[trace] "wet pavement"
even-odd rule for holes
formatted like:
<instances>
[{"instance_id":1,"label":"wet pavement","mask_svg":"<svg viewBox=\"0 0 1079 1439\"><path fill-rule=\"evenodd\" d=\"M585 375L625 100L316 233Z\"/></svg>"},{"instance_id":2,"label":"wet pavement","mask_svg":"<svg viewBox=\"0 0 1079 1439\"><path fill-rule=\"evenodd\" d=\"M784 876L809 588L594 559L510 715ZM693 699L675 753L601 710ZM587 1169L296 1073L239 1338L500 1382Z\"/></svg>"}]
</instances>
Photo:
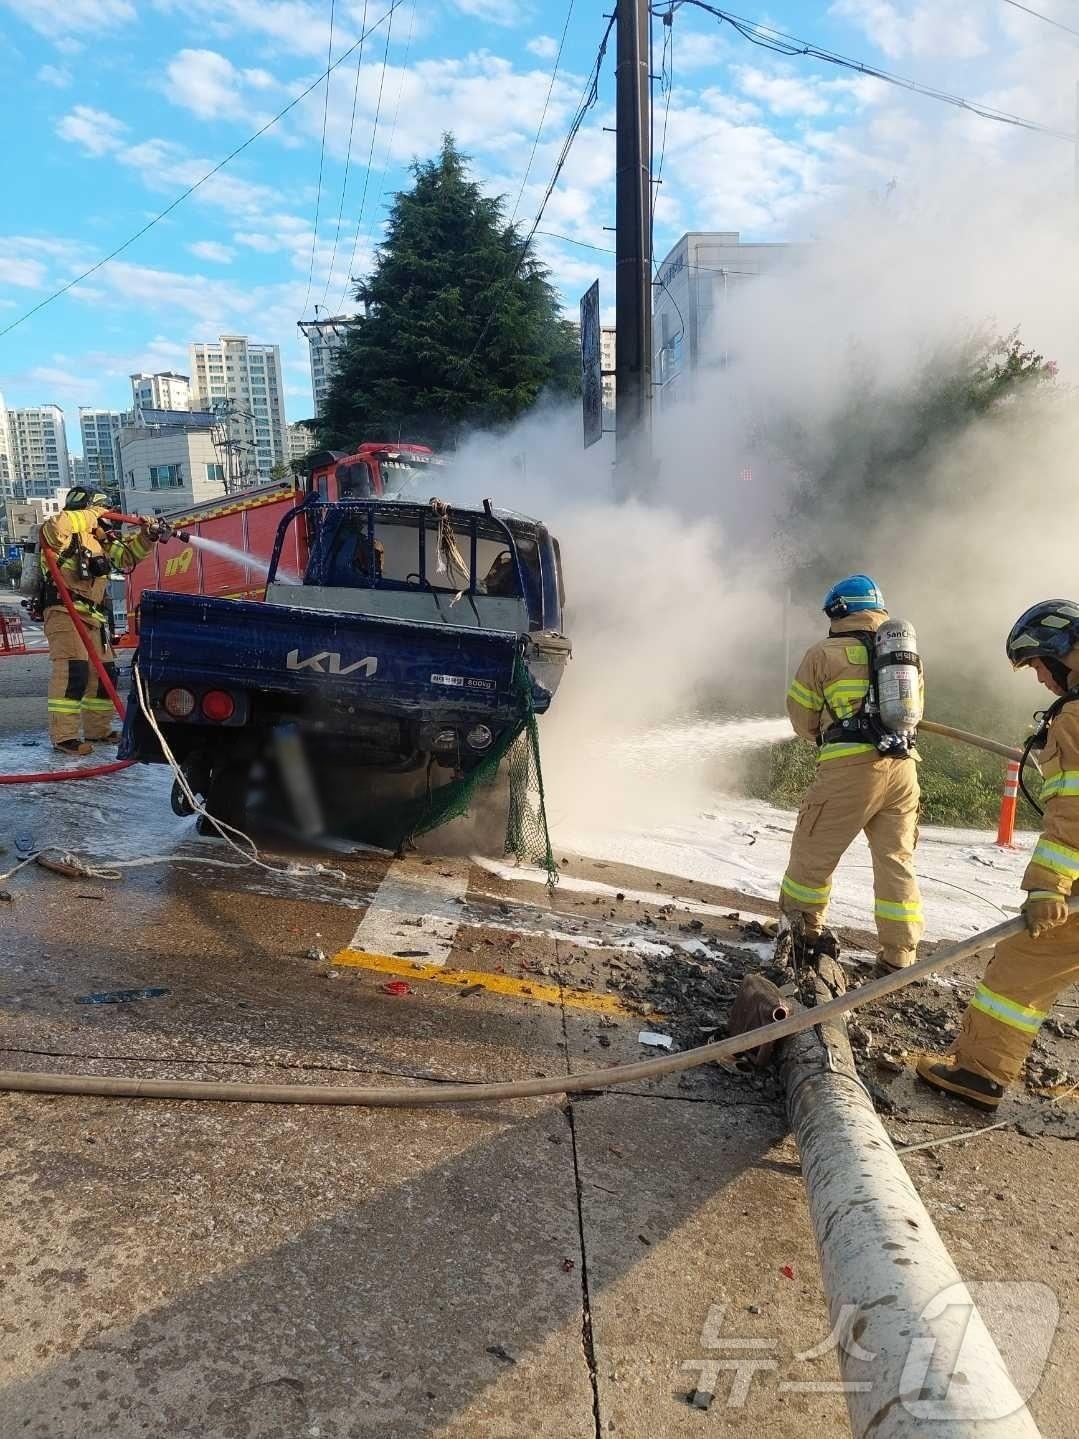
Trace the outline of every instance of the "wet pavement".
<instances>
[{"instance_id":1,"label":"wet pavement","mask_svg":"<svg viewBox=\"0 0 1079 1439\"><path fill-rule=\"evenodd\" d=\"M353 1436L652 1436L695 1432L846 1435L848 1428L796 1154L769 1082L715 1067L594 1096L406 1111L0 1095L4 1154L0 1172L0 1439L192 1434L215 1439L349 1439ZM119 878L61 876L30 865L5 882L15 899L0 905L0 1067L12 1070L276 1082L397 1085L554 1075L646 1056L641 1030L675 1031L645 995L648 960L703 964L753 952L729 891L568 855L556 894L452 850L452 836L433 837L419 856L318 852L267 840L269 871L250 866L170 813L166 770L138 767L99 781L0 789L0 871L13 866L15 833L86 855ZM910 1156L911 1171L969 1278L1038 1279L1059 1289L1064 1318L1034 1407L1046 1435L1075 1433L1074 1231L1079 1208L1075 1145L1009 1130ZM0 669L0 771L68 765L24 722L41 670L20 697ZM977 1125L968 1112L918 1093L905 1075L892 1079L892 1134L908 1142ZM740 1398L731 1361L749 1348L763 1356ZM689 1403L708 1364L717 1396L707 1413Z\"/></svg>"}]
</instances>

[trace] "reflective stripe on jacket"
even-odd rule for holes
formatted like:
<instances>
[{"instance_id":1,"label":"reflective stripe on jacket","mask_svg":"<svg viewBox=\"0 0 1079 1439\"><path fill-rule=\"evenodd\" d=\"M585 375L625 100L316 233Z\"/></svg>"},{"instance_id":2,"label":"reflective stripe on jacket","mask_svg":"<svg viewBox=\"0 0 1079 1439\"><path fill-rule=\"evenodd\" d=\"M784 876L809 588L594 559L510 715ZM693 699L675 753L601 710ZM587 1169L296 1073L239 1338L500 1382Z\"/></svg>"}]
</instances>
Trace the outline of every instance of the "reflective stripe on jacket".
<instances>
[{"instance_id":1,"label":"reflective stripe on jacket","mask_svg":"<svg viewBox=\"0 0 1079 1439\"><path fill-rule=\"evenodd\" d=\"M1047 743L1039 758L1043 776L1041 799L1044 809L1042 831L1022 880L1022 888L1027 891L1040 890L1068 896L1079 878L1079 701L1066 704L1050 724ZM1079 673L1069 676L1070 684L1079 680Z\"/></svg>"}]
</instances>

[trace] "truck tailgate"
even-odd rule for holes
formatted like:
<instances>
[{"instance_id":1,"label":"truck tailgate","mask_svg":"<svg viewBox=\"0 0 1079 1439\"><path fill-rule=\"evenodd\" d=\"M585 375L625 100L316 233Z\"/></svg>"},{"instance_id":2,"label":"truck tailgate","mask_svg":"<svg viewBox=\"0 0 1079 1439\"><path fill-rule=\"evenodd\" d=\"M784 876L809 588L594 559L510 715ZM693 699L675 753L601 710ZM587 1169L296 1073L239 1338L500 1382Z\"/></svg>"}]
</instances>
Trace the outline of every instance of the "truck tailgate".
<instances>
[{"instance_id":1,"label":"truck tailgate","mask_svg":"<svg viewBox=\"0 0 1079 1439\"><path fill-rule=\"evenodd\" d=\"M363 706L401 713L501 709L513 705L513 674L521 640L511 633L324 611L253 601L227 600L147 590L141 598L139 653L140 672L151 683L241 686L247 690L360 702Z\"/></svg>"}]
</instances>

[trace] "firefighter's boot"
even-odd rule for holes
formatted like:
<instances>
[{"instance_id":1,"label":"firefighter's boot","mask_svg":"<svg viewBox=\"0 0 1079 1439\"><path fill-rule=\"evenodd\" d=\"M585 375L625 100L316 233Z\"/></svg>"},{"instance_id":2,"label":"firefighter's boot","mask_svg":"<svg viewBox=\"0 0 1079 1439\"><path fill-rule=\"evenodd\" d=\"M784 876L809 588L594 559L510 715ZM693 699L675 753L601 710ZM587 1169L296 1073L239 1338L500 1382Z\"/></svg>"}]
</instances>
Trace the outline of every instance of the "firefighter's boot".
<instances>
[{"instance_id":1,"label":"firefighter's boot","mask_svg":"<svg viewBox=\"0 0 1079 1439\"><path fill-rule=\"evenodd\" d=\"M981 1110L995 1113L1004 1095L1004 1086L986 1077L962 1067L954 1056L940 1056L925 1055L917 1062L916 1071L919 1078L937 1090L948 1093Z\"/></svg>"}]
</instances>

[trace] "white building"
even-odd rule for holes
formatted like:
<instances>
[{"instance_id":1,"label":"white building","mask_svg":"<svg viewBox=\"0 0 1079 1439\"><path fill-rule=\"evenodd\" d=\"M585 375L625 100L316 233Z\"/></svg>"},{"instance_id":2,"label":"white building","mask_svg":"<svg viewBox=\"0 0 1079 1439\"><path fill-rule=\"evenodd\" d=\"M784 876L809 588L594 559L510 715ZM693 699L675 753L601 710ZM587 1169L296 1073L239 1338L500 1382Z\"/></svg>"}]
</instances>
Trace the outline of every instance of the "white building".
<instances>
[{"instance_id":1,"label":"white building","mask_svg":"<svg viewBox=\"0 0 1079 1439\"><path fill-rule=\"evenodd\" d=\"M7 448L12 498L51 498L57 490L66 489L69 483L69 459L63 410L58 406L48 404L34 407L11 407L7 409Z\"/></svg>"},{"instance_id":2,"label":"white building","mask_svg":"<svg viewBox=\"0 0 1079 1439\"><path fill-rule=\"evenodd\" d=\"M46 519L62 511L68 490L64 488L57 491L55 497L48 499L18 500L8 500L4 502L4 520L9 544L18 544L28 541L36 543L40 528Z\"/></svg>"},{"instance_id":3,"label":"white building","mask_svg":"<svg viewBox=\"0 0 1079 1439\"><path fill-rule=\"evenodd\" d=\"M727 346L732 308L742 287L791 263L804 247L785 243L741 242L739 232L689 232L682 237L657 268L653 312L653 381L663 402L679 391L685 376L703 366L723 368L734 359Z\"/></svg>"},{"instance_id":4,"label":"white building","mask_svg":"<svg viewBox=\"0 0 1079 1439\"><path fill-rule=\"evenodd\" d=\"M167 423L124 425L119 434L122 509L127 513L160 514L221 496L225 491L225 470L223 460L214 441L214 432L203 418L196 423L183 419Z\"/></svg>"},{"instance_id":5,"label":"white building","mask_svg":"<svg viewBox=\"0 0 1079 1439\"><path fill-rule=\"evenodd\" d=\"M358 322L359 317L338 316L325 319L298 323L298 327L308 340L309 347L312 391L316 416L323 414L330 383L336 370L336 358L345 341L349 328Z\"/></svg>"},{"instance_id":6,"label":"white building","mask_svg":"<svg viewBox=\"0 0 1079 1439\"><path fill-rule=\"evenodd\" d=\"M11 472L9 459L8 415L2 392L0 395L0 499L11 498Z\"/></svg>"},{"instance_id":7,"label":"white building","mask_svg":"<svg viewBox=\"0 0 1079 1439\"><path fill-rule=\"evenodd\" d=\"M615 405L616 326L601 326L601 333L602 402L604 410L614 412Z\"/></svg>"},{"instance_id":8,"label":"white building","mask_svg":"<svg viewBox=\"0 0 1079 1439\"><path fill-rule=\"evenodd\" d=\"M297 422L288 424L287 429L290 461L304 458L310 452L318 447L314 432L307 425Z\"/></svg>"},{"instance_id":9,"label":"white building","mask_svg":"<svg viewBox=\"0 0 1079 1439\"><path fill-rule=\"evenodd\" d=\"M274 467L288 464L289 452L283 401L284 391L278 346L253 344L244 336L224 335L216 342L191 344L191 404L195 409L214 410L227 424L232 445L240 459L240 477L249 483L268 479Z\"/></svg>"},{"instance_id":10,"label":"white building","mask_svg":"<svg viewBox=\"0 0 1079 1439\"><path fill-rule=\"evenodd\" d=\"M79 406L79 420L82 439L84 472L87 482L105 489L111 490L118 487L118 469L119 459L116 442L121 423L121 416L119 412Z\"/></svg>"},{"instance_id":11,"label":"white building","mask_svg":"<svg viewBox=\"0 0 1079 1439\"><path fill-rule=\"evenodd\" d=\"M155 410L174 410L187 411L191 409L191 386L189 377L174 372L140 373L130 375L132 386L133 406L136 410L141 408Z\"/></svg>"}]
</instances>

